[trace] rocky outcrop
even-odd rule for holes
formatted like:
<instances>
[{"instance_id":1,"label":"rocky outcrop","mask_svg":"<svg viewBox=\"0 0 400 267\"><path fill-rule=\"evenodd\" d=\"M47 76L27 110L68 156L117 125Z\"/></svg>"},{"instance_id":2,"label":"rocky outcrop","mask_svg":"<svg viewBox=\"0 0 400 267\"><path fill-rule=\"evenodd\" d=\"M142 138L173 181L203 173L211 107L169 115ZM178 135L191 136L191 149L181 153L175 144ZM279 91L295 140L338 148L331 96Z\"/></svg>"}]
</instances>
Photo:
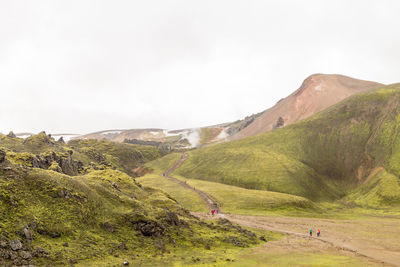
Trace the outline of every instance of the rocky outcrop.
<instances>
[{"instance_id":1,"label":"rocky outcrop","mask_svg":"<svg viewBox=\"0 0 400 267\"><path fill-rule=\"evenodd\" d=\"M16 239L10 240L5 237L0 237L0 266L29 266L33 265L33 260L33 256L40 257L43 255L36 254L31 247L28 242L23 241Z\"/></svg>"},{"instance_id":2,"label":"rocky outcrop","mask_svg":"<svg viewBox=\"0 0 400 267\"><path fill-rule=\"evenodd\" d=\"M83 163L79 161L76 161L72 160L71 155L72 157L72 151L69 151L68 155L67 156L63 155L59 155L54 152L50 154L42 156L38 156L34 159L32 163L33 167L44 168L46 169L50 167L51 163L54 162L58 163L59 167L61 168L62 172L68 175L77 175L81 169L82 171L83 169Z\"/></svg>"},{"instance_id":3,"label":"rocky outcrop","mask_svg":"<svg viewBox=\"0 0 400 267\"><path fill-rule=\"evenodd\" d=\"M76 161L72 159L72 151L68 151L68 153L59 154L55 152L45 153L39 155L29 154L24 156L23 160L26 165L36 168L49 169L72 176L77 175L84 170L84 164L80 161Z\"/></svg>"},{"instance_id":4,"label":"rocky outcrop","mask_svg":"<svg viewBox=\"0 0 400 267\"><path fill-rule=\"evenodd\" d=\"M164 220L168 225L172 225L177 226L181 225L182 223L179 219L176 213L172 212L167 212L165 217Z\"/></svg>"},{"instance_id":5,"label":"rocky outcrop","mask_svg":"<svg viewBox=\"0 0 400 267\"><path fill-rule=\"evenodd\" d=\"M245 117L245 119L237 121L231 124L227 130L225 131L231 136L239 132L245 128L253 122L261 113L257 113L259 114L254 114L250 116Z\"/></svg>"},{"instance_id":6,"label":"rocky outcrop","mask_svg":"<svg viewBox=\"0 0 400 267\"><path fill-rule=\"evenodd\" d=\"M141 221L134 222L133 225L134 229L137 231L141 232L144 236L159 237L163 236L165 231L165 228L159 223L155 221L147 220L139 220Z\"/></svg>"},{"instance_id":7,"label":"rocky outcrop","mask_svg":"<svg viewBox=\"0 0 400 267\"><path fill-rule=\"evenodd\" d=\"M9 244L12 250L16 251L22 248L22 244L17 238L16 240L12 240Z\"/></svg>"},{"instance_id":8,"label":"rocky outcrop","mask_svg":"<svg viewBox=\"0 0 400 267\"><path fill-rule=\"evenodd\" d=\"M6 159L6 152L4 150L0 149L0 164L4 162Z\"/></svg>"},{"instance_id":9,"label":"rocky outcrop","mask_svg":"<svg viewBox=\"0 0 400 267\"><path fill-rule=\"evenodd\" d=\"M16 136L11 130L7 136L8 137L12 138L16 138Z\"/></svg>"},{"instance_id":10,"label":"rocky outcrop","mask_svg":"<svg viewBox=\"0 0 400 267\"><path fill-rule=\"evenodd\" d=\"M138 213L133 213L125 216L125 220L131 224L136 231L140 232L143 236L158 237L164 236L166 229L172 226L173 227L183 226L184 227L187 225L185 221L179 219L177 213L171 211L167 211L164 213L159 215L155 220L147 217L146 215Z\"/></svg>"},{"instance_id":11,"label":"rocky outcrop","mask_svg":"<svg viewBox=\"0 0 400 267\"><path fill-rule=\"evenodd\" d=\"M276 124L273 126L273 129L275 129L283 127L285 124L284 119L281 117L280 116L277 120Z\"/></svg>"}]
</instances>

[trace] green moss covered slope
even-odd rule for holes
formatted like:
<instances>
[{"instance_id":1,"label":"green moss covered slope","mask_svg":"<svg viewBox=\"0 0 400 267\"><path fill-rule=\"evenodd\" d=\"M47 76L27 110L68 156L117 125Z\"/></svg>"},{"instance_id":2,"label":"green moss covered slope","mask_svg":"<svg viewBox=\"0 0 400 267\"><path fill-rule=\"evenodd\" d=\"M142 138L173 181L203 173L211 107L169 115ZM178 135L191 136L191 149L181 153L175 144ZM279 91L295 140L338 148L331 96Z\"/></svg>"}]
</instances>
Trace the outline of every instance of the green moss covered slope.
<instances>
[{"instance_id":1,"label":"green moss covered slope","mask_svg":"<svg viewBox=\"0 0 400 267\"><path fill-rule=\"evenodd\" d=\"M83 266L99 266L122 265L124 261L136 264L152 266L167 262L171 265L178 261L183 264L210 261L223 249L236 249L253 245L261 242L253 233L224 221L209 223L202 222L180 206L174 198L160 190L144 187L131 176L124 172L158 156L156 149L125 144L117 144L107 141L81 141L68 144L60 143L43 133L28 140L0 136L0 266L14 265L61 266L72 264ZM188 256L188 251L197 251L195 257ZM35 145L30 146L31 139Z\"/></svg>"},{"instance_id":2,"label":"green moss covered slope","mask_svg":"<svg viewBox=\"0 0 400 267\"><path fill-rule=\"evenodd\" d=\"M380 192L388 188L387 181L390 180L390 191L397 196L400 191L399 181L400 171L400 84L395 84L367 93L354 96L308 119L289 126L242 140L207 147L189 152L191 157L175 172L185 177L206 180L238 186L250 189L267 190L302 196L317 201L332 201L350 195L357 199L359 194L366 194L365 190L374 188ZM397 197L390 197L390 202L386 194L374 194L373 205L400 203ZM365 186L365 181L376 167L382 167L386 173L377 177L374 186ZM355 191L359 187L365 189ZM378 183L380 190L376 189Z\"/></svg>"}]
</instances>

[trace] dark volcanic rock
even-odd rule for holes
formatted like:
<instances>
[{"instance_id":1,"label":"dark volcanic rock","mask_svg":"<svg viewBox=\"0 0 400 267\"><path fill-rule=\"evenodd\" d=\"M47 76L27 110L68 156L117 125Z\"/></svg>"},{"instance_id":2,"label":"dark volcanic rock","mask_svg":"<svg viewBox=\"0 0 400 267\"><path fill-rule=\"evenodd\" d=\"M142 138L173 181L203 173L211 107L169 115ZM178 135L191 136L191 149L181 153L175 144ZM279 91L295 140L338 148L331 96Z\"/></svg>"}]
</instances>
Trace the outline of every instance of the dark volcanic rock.
<instances>
[{"instance_id":1,"label":"dark volcanic rock","mask_svg":"<svg viewBox=\"0 0 400 267\"><path fill-rule=\"evenodd\" d=\"M166 214L165 221L167 224L172 225L179 226L181 223L177 215L175 214L177 213L171 212L167 212Z\"/></svg>"},{"instance_id":2,"label":"dark volcanic rock","mask_svg":"<svg viewBox=\"0 0 400 267\"><path fill-rule=\"evenodd\" d=\"M49 252L44 249L41 247L37 247L33 254L34 257L47 257L49 256Z\"/></svg>"},{"instance_id":3,"label":"dark volcanic rock","mask_svg":"<svg viewBox=\"0 0 400 267\"><path fill-rule=\"evenodd\" d=\"M7 248L8 244L9 243L5 240L0 240L0 248Z\"/></svg>"},{"instance_id":4,"label":"dark volcanic rock","mask_svg":"<svg viewBox=\"0 0 400 267\"><path fill-rule=\"evenodd\" d=\"M30 156L26 161L31 162L32 166L36 168L47 169L51 166L53 162L57 163L59 167L57 171L59 171L65 174L73 176L77 174L84 169L84 164L80 161L75 161L71 159L72 151L68 151L68 155L62 154L61 155L54 152L48 154L44 154L34 156L34 155Z\"/></svg>"},{"instance_id":5,"label":"dark volcanic rock","mask_svg":"<svg viewBox=\"0 0 400 267\"><path fill-rule=\"evenodd\" d=\"M133 223L134 229L141 232L144 236L148 236L157 237L163 236L165 230L163 226L157 222L148 220L150 221L138 221Z\"/></svg>"},{"instance_id":6,"label":"dark volcanic rock","mask_svg":"<svg viewBox=\"0 0 400 267\"><path fill-rule=\"evenodd\" d=\"M67 199L71 198L71 193L65 188L61 188L57 193L58 197L61 198L65 198Z\"/></svg>"},{"instance_id":7,"label":"dark volcanic rock","mask_svg":"<svg viewBox=\"0 0 400 267\"><path fill-rule=\"evenodd\" d=\"M16 136L11 130L7 136L8 137L12 138L16 138Z\"/></svg>"},{"instance_id":8,"label":"dark volcanic rock","mask_svg":"<svg viewBox=\"0 0 400 267\"><path fill-rule=\"evenodd\" d=\"M32 259L32 254L30 252L26 251L20 251L19 254L20 257L26 260L28 260Z\"/></svg>"},{"instance_id":9,"label":"dark volcanic rock","mask_svg":"<svg viewBox=\"0 0 400 267\"><path fill-rule=\"evenodd\" d=\"M224 241L228 243L235 245L233 246L243 247L247 247L247 246L244 242L240 241L237 237L232 236L230 237L225 239Z\"/></svg>"},{"instance_id":10,"label":"dark volcanic rock","mask_svg":"<svg viewBox=\"0 0 400 267\"><path fill-rule=\"evenodd\" d=\"M3 163L6 159L6 152L4 150L0 149L0 163Z\"/></svg>"},{"instance_id":11,"label":"dark volcanic rock","mask_svg":"<svg viewBox=\"0 0 400 267\"><path fill-rule=\"evenodd\" d=\"M111 182L112 187L116 189L117 191L121 191L117 184L115 182Z\"/></svg>"},{"instance_id":12,"label":"dark volcanic rock","mask_svg":"<svg viewBox=\"0 0 400 267\"><path fill-rule=\"evenodd\" d=\"M259 114L254 114L250 116L247 116L245 119L234 122L227 130L227 132L229 135L233 135L237 133L245 128L253 122L261 113L257 113Z\"/></svg>"},{"instance_id":13,"label":"dark volcanic rock","mask_svg":"<svg viewBox=\"0 0 400 267\"><path fill-rule=\"evenodd\" d=\"M17 252L13 251L9 251L9 259L14 260L15 260L19 257L18 256Z\"/></svg>"}]
</instances>

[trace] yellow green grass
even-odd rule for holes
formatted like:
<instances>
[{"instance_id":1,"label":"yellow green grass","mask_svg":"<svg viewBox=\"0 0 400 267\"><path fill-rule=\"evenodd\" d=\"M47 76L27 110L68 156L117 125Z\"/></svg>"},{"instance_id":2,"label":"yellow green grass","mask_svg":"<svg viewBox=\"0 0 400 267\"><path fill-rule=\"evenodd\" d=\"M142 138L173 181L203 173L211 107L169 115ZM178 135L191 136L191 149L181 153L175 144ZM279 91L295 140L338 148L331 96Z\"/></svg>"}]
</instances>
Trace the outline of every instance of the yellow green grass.
<instances>
[{"instance_id":1,"label":"yellow green grass","mask_svg":"<svg viewBox=\"0 0 400 267\"><path fill-rule=\"evenodd\" d=\"M237 143L229 143L221 145L212 146L191 152L188 160L175 173L187 177L228 184L245 188L281 192L307 197L311 199L331 199L337 197L339 194L329 181L322 182L318 175L313 169L299 161L291 158L283 154L270 149L264 146L262 142L248 146L247 144L236 147Z\"/></svg>"},{"instance_id":2,"label":"yellow green grass","mask_svg":"<svg viewBox=\"0 0 400 267\"><path fill-rule=\"evenodd\" d=\"M136 179L139 183L146 187L150 187L159 189L167 193L173 197L178 203L187 209L191 211L202 212L207 212L206 206L204 202L198 195L198 194L191 190L183 187L172 181L166 178L156 174L148 174L148 175Z\"/></svg>"},{"instance_id":3,"label":"yellow green grass","mask_svg":"<svg viewBox=\"0 0 400 267\"><path fill-rule=\"evenodd\" d=\"M136 176L135 169L148 161L155 160L161 156L160 151L155 147L112 142L105 139L101 140L71 140L67 145L63 142L58 142L44 132L37 134L24 139L20 138L12 138L8 136L0 134L0 148L4 149L8 153L10 161L14 158L13 162L17 164L24 165L32 167L32 161L36 156L47 157L53 154L57 157L63 157L67 158L71 155L72 160L79 161L86 166L90 165L97 165L97 168L116 168L132 176Z\"/></svg>"},{"instance_id":4,"label":"yellow green grass","mask_svg":"<svg viewBox=\"0 0 400 267\"><path fill-rule=\"evenodd\" d=\"M303 197L281 193L262 190L254 190L213 182L194 179L190 179L175 174L174 177L187 182L187 184L200 190L206 193L214 200L218 202L224 212L239 214L246 214L259 215L280 212L288 214L292 214L297 212L302 213L309 211L315 211L315 205L309 200ZM147 163L145 166L154 170L153 174L136 179L144 185L158 188L166 192L172 196L186 208L192 211L198 211L200 203L204 212L206 204L200 199L196 193L155 173L161 173L172 166L174 162L180 159L181 155L179 152L175 154L170 154L154 161Z\"/></svg>"},{"instance_id":5,"label":"yellow green grass","mask_svg":"<svg viewBox=\"0 0 400 267\"><path fill-rule=\"evenodd\" d=\"M92 139L86 140L81 139L79 140L71 140L68 144L68 146L74 149L77 153L73 156L87 164L91 161L102 164L111 164L120 170L132 176L136 176L135 169L144 163L156 159L160 157L160 151L155 147L113 142L105 139L99 140Z\"/></svg>"},{"instance_id":6,"label":"yellow green grass","mask_svg":"<svg viewBox=\"0 0 400 267\"><path fill-rule=\"evenodd\" d=\"M152 169L154 173L161 174L161 173L166 171L178 160L179 160L182 154L180 153L170 153L172 154L168 154L161 158L149 162L144 165L148 168Z\"/></svg>"},{"instance_id":7,"label":"yellow green grass","mask_svg":"<svg viewBox=\"0 0 400 267\"><path fill-rule=\"evenodd\" d=\"M290 194L305 197L313 201L333 202L351 194L358 199L353 193L366 193L365 189L373 190L375 183L366 187L362 185L374 168L383 167L387 173L378 179L380 194L374 194L374 198L366 198L358 203L367 207L371 206L394 205L400 204L398 196L400 192L399 178L400 174L400 97L400 85L396 84L366 93L354 96L326 110L298 123L266 133L241 140L214 145L191 151L188 160L174 173L183 177L232 185L249 189L265 190ZM390 180L391 193L382 191L388 189L386 180ZM353 191L361 186L365 190Z\"/></svg>"},{"instance_id":8,"label":"yellow green grass","mask_svg":"<svg viewBox=\"0 0 400 267\"><path fill-rule=\"evenodd\" d=\"M363 206L367 206L376 207L383 203L388 205L397 206L400 201L400 179L396 176L387 172L384 168L374 175L365 180L364 184L352 192L347 198Z\"/></svg>"},{"instance_id":9,"label":"yellow green grass","mask_svg":"<svg viewBox=\"0 0 400 267\"><path fill-rule=\"evenodd\" d=\"M289 252L274 252L256 249L248 250L238 255L237 256L238 260L228 266L242 267L261 266L269 267L270 266L310 266L322 267L335 266L351 266L355 267L374 266L381 266L380 264L369 261L366 259L359 258L352 256L341 255L338 253L321 251L317 251L313 253L303 253L291 251Z\"/></svg>"},{"instance_id":10,"label":"yellow green grass","mask_svg":"<svg viewBox=\"0 0 400 267\"><path fill-rule=\"evenodd\" d=\"M187 184L208 194L212 199L218 203L224 213L255 215L269 214L272 212L277 213L275 212L291 213L302 212L306 210L314 210L314 206L312 202L305 198L281 193L258 190L251 190L233 186L217 183L193 179L187 179L180 176L175 177L186 182Z\"/></svg>"},{"instance_id":11,"label":"yellow green grass","mask_svg":"<svg viewBox=\"0 0 400 267\"><path fill-rule=\"evenodd\" d=\"M42 247L49 252L49 258L35 258L36 265L66 265L70 259L77 259L81 266L89 266L95 261L99 267L103 261L120 265L124 259L133 262L132 257L137 258L137 254L141 255L136 262L159 262L153 266L162 265L162 258L167 258L170 263L183 261L172 256L196 252L202 262L209 262L215 255L216 251L222 254L224 249L236 251L240 248L228 242L231 236L243 243L245 247L257 245L260 241L229 226L219 225L209 226L192 217L170 196L156 189L144 187L122 172L110 169L94 171L82 176L68 176L52 171L33 168L27 175L14 172L13 175L18 178L12 180L0 179L0 236L6 236L11 239L20 238L20 231L27 225L31 225L33 221L39 225L34 230L33 248ZM146 236L135 227L136 223L154 224L165 229L161 235ZM172 211L181 221L182 225L175 225L168 222L168 216ZM67 248L63 246L65 242L69 244ZM192 259L188 257L186 261L190 263ZM123 242L127 249L120 246ZM155 259L152 255L158 255Z\"/></svg>"},{"instance_id":12,"label":"yellow green grass","mask_svg":"<svg viewBox=\"0 0 400 267\"><path fill-rule=\"evenodd\" d=\"M153 267L163 265L164 257L172 264L176 262L191 262L190 254L196 252L200 260L195 262L208 262L218 253L223 254L224 250L238 251L243 247L252 247L262 242L248 231L238 231L237 227L224 223L207 224L192 216L169 194L157 189L141 185L126 173L132 167L158 155L158 151L152 148L144 148L123 144L122 146L110 142L95 141L76 143L72 147L57 141L42 133L25 141L21 139L0 136L0 147L2 155L7 154L0 162L0 236L3 245L0 265L18 265L22 255L12 259L5 253L12 252L10 246L4 249L4 243L16 239L22 242L23 250L32 248L32 253L39 246L47 252L47 257L34 257L33 264L40 266L64 266L76 261L81 266L104 266L121 265L124 260L132 262L134 266L143 262L151 262ZM74 162L67 150L72 150L74 154L81 152L88 159L96 160L98 164L92 167L93 162L83 161L81 171L66 175L52 165L57 163L55 159L47 157L48 153L56 156L63 155L61 164L70 164ZM25 239L24 230L28 229L34 238L31 244ZM52 161L50 166L37 164L45 159ZM24 147L27 141L32 143L25 152ZM186 255L187 259L179 259L176 255ZM189 192L189 198L197 198ZM103 162L113 160L112 164ZM197 205L200 210L205 207ZM231 240L238 241L239 246Z\"/></svg>"}]
</instances>

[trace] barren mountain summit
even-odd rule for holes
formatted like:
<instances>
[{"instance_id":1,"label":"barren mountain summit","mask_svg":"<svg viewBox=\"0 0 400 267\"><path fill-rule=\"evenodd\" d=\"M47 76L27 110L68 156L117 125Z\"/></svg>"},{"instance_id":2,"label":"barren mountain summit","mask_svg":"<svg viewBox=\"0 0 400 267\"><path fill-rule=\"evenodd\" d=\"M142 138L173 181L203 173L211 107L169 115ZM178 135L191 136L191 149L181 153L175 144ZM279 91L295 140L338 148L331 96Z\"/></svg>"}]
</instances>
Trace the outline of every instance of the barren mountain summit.
<instances>
[{"instance_id":1,"label":"barren mountain summit","mask_svg":"<svg viewBox=\"0 0 400 267\"><path fill-rule=\"evenodd\" d=\"M383 86L383 84L351 78L343 75L331 74L313 74L304 80L300 88L287 97L281 100L274 106L266 111L247 127L230 138L233 140L240 139L250 136L269 131L277 127L285 126L306 118L354 94L371 90Z\"/></svg>"}]
</instances>

